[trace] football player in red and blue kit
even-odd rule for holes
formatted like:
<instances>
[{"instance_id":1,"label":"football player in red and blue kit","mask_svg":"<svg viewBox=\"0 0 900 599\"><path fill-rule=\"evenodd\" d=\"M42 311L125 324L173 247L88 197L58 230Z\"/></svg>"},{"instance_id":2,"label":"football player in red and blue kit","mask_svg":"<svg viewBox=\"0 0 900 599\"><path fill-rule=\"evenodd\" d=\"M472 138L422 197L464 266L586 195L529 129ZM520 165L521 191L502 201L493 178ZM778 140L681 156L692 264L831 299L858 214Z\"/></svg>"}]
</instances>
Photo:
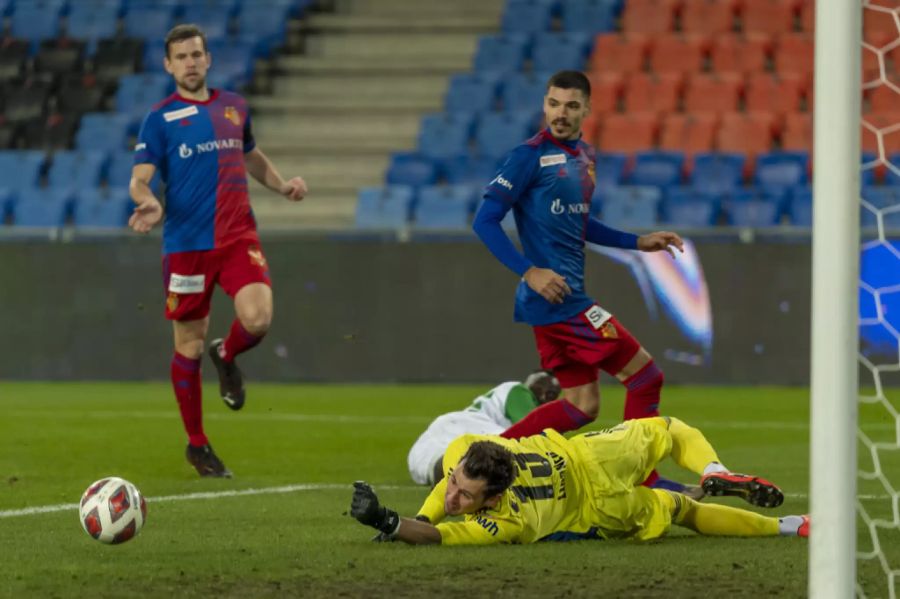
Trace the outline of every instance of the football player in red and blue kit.
<instances>
[{"instance_id":1,"label":"football player in red and blue kit","mask_svg":"<svg viewBox=\"0 0 900 599\"><path fill-rule=\"evenodd\" d=\"M554 372L563 389L563 398L538 407L503 434L512 439L535 434L548 427L562 432L579 428L597 418L600 402L598 380L599 369L615 377L626 386L624 420L657 416L663 375L649 354L617 319L584 292L584 242L648 252L682 250L682 239L673 232L657 232L639 236L608 227L590 215L594 183L595 150L581 139L581 123L590 111L590 81L578 71L560 71L549 79L543 108L548 127L511 151L494 179L488 185L472 228L497 259L522 278L516 293L514 319L532 325L543 368ZM499 225L508 211L513 211L524 254L518 251Z\"/></svg>"},{"instance_id":2,"label":"football player in red and blue kit","mask_svg":"<svg viewBox=\"0 0 900 599\"><path fill-rule=\"evenodd\" d=\"M231 473L214 452L203 430L200 365L208 329L210 302L215 283L234 299L236 317L226 338L212 341L208 352L218 372L222 399L230 409L239 410L245 402L243 379L234 358L258 344L269 330L273 309L271 283L266 260L258 238L255 219L249 202L247 174L291 201L301 201L308 189L300 176L285 181L254 142L247 102L238 94L206 87L206 75L211 59L203 32L195 25L178 25L166 37L164 66L175 82L176 92L155 106L144 119L136 146L130 192L136 206L128 224L137 232L146 233L165 216L163 232L163 274L166 297L165 317L173 322L175 351L171 364L171 379L188 439L186 457L201 476L231 477ZM165 209L148 186L157 170L166 184Z\"/></svg>"}]
</instances>

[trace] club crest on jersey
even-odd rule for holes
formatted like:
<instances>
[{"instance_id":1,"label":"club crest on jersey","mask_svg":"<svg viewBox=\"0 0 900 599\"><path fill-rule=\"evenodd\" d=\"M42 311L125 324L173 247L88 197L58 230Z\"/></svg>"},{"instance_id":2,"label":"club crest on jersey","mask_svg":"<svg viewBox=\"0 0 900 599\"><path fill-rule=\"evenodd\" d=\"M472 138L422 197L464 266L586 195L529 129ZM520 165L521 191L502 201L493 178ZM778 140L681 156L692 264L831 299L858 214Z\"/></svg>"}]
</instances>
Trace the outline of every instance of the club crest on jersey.
<instances>
[{"instance_id":1,"label":"club crest on jersey","mask_svg":"<svg viewBox=\"0 0 900 599\"><path fill-rule=\"evenodd\" d=\"M595 168L595 164L593 162L589 162L587 167L587 171L588 175L593 183L596 184Z\"/></svg>"},{"instance_id":2,"label":"club crest on jersey","mask_svg":"<svg viewBox=\"0 0 900 599\"><path fill-rule=\"evenodd\" d=\"M241 119L240 115L235 107L231 106L226 106L224 112L224 117L237 126L241 126Z\"/></svg>"},{"instance_id":3,"label":"club crest on jersey","mask_svg":"<svg viewBox=\"0 0 900 599\"><path fill-rule=\"evenodd\" d=\"M250 258L252 263L262 268L265 268L267 264L265 257L262 253L261 249L255 246L248 247L248 254Z\"/></svg>"},{"instance_id":4,"label":"club crest on jersey","mask_svg":"<svg viewBox=\"0 0 900 599\"><path fill-rule=\"evenodd\" d=\"M174 312L177 308L179 304L179 296L175 293L170 292L167 297L166 304L167 310L170 312Z\"/></svg>"}]
</instances>

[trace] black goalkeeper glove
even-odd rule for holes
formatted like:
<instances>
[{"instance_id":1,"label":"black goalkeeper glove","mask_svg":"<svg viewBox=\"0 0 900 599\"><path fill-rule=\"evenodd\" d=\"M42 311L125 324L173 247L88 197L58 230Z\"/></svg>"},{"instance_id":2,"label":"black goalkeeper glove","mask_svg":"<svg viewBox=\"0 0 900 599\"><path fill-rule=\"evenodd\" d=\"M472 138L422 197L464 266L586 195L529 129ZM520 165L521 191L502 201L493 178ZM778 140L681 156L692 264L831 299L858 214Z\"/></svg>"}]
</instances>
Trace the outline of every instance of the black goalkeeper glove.
<instances>
[{"instance_id":1,"label":"black goalkeeper glove","mask_svg":"<svg viewBox=\"0 0 900 599\"><path fill-rule=\"evenodd\" d=\"M393 537L399 529L400 523L400 518L397 512L381 506L376 494L370 485L362 481L356 481L354 485L354 491L351 503L350 514L362 524L373 527L388 536Z\"/></svg>"}]
</instances>

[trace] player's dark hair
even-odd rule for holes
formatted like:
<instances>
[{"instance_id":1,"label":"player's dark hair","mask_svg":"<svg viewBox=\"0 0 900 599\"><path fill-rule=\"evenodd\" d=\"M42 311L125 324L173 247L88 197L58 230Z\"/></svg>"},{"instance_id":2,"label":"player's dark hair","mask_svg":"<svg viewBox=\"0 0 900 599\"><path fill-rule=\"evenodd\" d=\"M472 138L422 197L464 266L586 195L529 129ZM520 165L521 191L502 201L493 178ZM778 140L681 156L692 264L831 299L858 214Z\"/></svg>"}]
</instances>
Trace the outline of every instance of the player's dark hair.
<instances>
[{"instance_id":1,"label":"player's dark hair","mask_svg":"<svg viewBox=\"0 0 900 599\"><path fill-rule=\"evenodd\" d=\"M462 459L463 463L463 471L467 478L485 480L487 484L484 491L485 498L494 496L510 487L517 474L517 468L515 464L513 454L507 449L496 443L489 441L479 441L472 444Z\"/></svg>"},{"instance_id":2,"label":"player's dark hair","mask_svg":"<svg viewBox=\"0 0 900 599\"><path fill-rule=\"evenodd\" d=\"M557 72L550 77L547 84L547 89L554 87L562 89L577 89L583 92L586 98L590 98L591 94L591 85L589 79L580 71L567 70Z\"/></svg>"},{"instance_id":3,"label":"player's dark hair","mask_svg":"<svg viewBox=\"0 0 900 599\"><path fill-rule=\"evenodd\" d=\"M548 403L558 398L561 392L561 386L558 380L552 372L547 370L540 370L532 373L525 379L524 384L532 393L540 404Z\"/></svg>"},{"instance_id":4,"label":"player's dark hair","mask_svg":"<svg viewBox=\"0 0 900 599\"><path fill-rule=\"evenodd\" d=\"M204 52L208 52L207 40L204 32L196 24L179 24L172 28L167 34L165 38L165 43L166 57L169 57L169 52L171 44L187 40L196 37L200 37L203 45Z\"/></svg>"}]
</instances>

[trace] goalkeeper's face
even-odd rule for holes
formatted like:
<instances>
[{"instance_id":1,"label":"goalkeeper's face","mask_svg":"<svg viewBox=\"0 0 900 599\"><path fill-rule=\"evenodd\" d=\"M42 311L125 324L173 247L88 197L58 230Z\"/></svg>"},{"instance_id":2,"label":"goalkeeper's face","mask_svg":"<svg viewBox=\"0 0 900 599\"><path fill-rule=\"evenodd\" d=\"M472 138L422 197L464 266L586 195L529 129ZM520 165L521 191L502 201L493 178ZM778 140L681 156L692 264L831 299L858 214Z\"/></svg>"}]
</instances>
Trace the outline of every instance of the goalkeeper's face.
<instances>
[{"instance_id":1,"label":"goalkeeper's face","mask_svg":"<svg viewBox=\"0 0 900 599\"><path fill-rule=\"evenodd\" d=\"M552 135L556 138L562 140L572 140L580 137L582 121L590 114L590 100L581 90L550 87L544 99L544 116Z\"/></svg>"},{"instance_id":2,"label":"goalkeeper's face","mask_svg":"<svg viewBox=\"0 0 900 599\"><path fill-rule=\"evenodd\" d=\"M191 93L195 93L206 87L206 75L211 63L211 58L204 45L201 37L197 36L185 40L171 43L168 54L165 59L165 68L173 77L178 87Z\"/></svg>"},{"instance_id":3,"label":"goalkeeper's face","mask_svg":"<svg viewBox=\"0 0 900 599\"><path fill-rule=\"evenodd\" d=\"M455 516L477 512L482 509L495 507L503 494L498 494L491 497L485 497L485 490L488 482L483 479L468 478L465 474L461 462L449 475L444 506L446 515Z\"/></svg>"}]
</instances>

